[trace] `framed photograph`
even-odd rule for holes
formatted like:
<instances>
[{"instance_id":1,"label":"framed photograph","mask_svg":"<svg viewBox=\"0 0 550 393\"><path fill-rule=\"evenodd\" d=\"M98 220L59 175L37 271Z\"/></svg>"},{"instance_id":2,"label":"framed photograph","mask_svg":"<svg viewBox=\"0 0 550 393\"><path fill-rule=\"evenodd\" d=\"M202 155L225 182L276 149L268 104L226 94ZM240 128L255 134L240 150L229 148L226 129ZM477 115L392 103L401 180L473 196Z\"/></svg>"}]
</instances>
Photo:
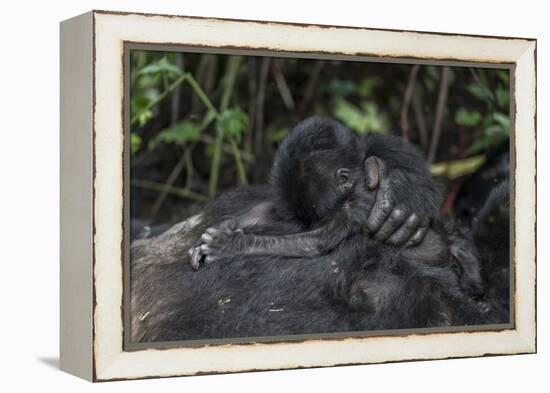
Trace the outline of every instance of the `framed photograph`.
<instances>
[{"instance_id":1,"label":"framed photograph","mask_svg":"<svg viewBox=\"0 0 550 393\"><path fill-rule=\"evenodd\" d=\"M93 11L61 23L61 369L86 379L97 381L513 354L536 353L536 39L496 37L113 12Z\"/></svg>"}]
</instances>

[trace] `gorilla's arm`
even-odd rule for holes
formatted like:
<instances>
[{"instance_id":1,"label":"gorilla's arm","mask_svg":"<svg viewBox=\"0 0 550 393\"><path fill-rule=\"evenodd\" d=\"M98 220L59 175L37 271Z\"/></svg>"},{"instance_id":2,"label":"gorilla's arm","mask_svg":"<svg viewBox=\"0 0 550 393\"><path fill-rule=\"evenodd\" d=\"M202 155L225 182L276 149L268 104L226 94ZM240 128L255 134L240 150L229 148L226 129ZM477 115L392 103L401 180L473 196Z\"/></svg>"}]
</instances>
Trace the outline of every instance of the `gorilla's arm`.
<instances>
[{"instance_id":1,"label":"gorilla's arm","mask_svg":"<svg viewBox=\"0 0 550 393\"><path fill-rule=\"evenodd\" d=\"M335 217L324 225L313 230L294 234L282 235L262 235L251 233L246 233L236 220L228 220L220 225L208 228L201 236L201 244L189 250L192 266L197 269L203 256L205 262L209 263L231 255L269 255L285 257L316 257L324 254L338 246L342 241L352 233L354 227L353 221L348 218L347 207L341 212L337 213Z\"/></svg>"},{"instance_id":2,"label":"gorilla's arm","mask_svg":"<svg viewBox=\"0 0 550 393\"><path fill-rule=\"evenodd\" d=\"M371 170L370 173L379 174L376 202L368 219L366 227L374 238L392 246L414 246L420 243L425 236L430 223L433 219L438 217L441 200L441 192L432 179L429 167L419 151L412 145L395 136L375 134L368 134L361 138L362 150L366 156L365 165L378 166L378 172ZM370 186L367 177L367 187L372 190ZM370 172L366 169L367 176Z\"/></svg>"},{"instance_id":3,"label":"gorilla's arm","mask_svg":"<svg viewBox=\"0 0 550 393\"><path fill-rule=\"evenodd\" d=\"M375 156L370 156L365 161L366 184L368 189L376 193L376 197L375 202L366 221L365 226L367 230L375 239L396 247L404 245L407 247L412 247L418 245L425 236L428 229L429 219L421 210L417 211L412 207L407 207L407 205L399 202L400 198L397 198L393 190L392 185L393 178L388 172L387 164L382 160Z\"/></svg>"},{"instance_id":4,"label":"gorilla's arm","mask_svg":"<svg viewBox=\"0 0 550 393\"><path fill-rule=\"evenodd\" d=\"M385 162L371 155L364 163L364 184L357 185L355 195L342 206L337 213L324 224L313 230L294 234L265 236L254 232L255 227L273 221L272 212L274 208L272 203L257 205L244 215L237 216L209 228L202 234L199 243L189 250L191 265L197 270L201 260L209 263L230 255L271 255L287 257L316 257L332 250L353 233L363 228L372 233L375 239L382 240L391 245L412 247L421 242L427 232L427 225L414 213L407 215L406 209L393 203L390 180Z\"/></svg>"}]
</instances>

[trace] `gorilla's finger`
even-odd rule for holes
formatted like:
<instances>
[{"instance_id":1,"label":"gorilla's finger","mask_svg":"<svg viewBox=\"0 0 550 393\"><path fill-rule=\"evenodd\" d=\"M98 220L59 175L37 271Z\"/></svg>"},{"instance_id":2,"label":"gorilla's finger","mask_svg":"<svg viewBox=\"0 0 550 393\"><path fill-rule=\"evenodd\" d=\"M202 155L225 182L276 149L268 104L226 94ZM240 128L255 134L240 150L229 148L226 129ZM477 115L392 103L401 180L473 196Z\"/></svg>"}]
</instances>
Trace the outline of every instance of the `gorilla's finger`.
<instances>
[{"instance_id":1,"label":"gorilla's finger","mask_svg":"<svg viewBox=\"0 0 550 393\"><path fill-rule=\"evenodd\" d=\"M220 257L211 255L207 256L206 255L205 262L207 264L211 264L211 263L216 261L221 258Z\"/></svg>"},{"instance_id":2,"label":"gorilla's finger","mask_svg":"<svg viewBox=\"0 0 550 393\"><path fill-rule=\"evenodd\" d=\"M202 256L200 252L200 248L198 247L193 248L193 249L190 261L192 267L196 270L198 270L199 269L200 261L202 257Z\"/></svg>"},{"instance_id":3,"label":"gorilla's finger","mask_svg":"<svg viewBox=\"0 0 550 393\"><path fill-rule=\"evenodd\" d=\"M400 246L404 244L414 233L417 229L421 222L420 218L415 214L413 213L387 240L388 243L395 246Z\"/></svg>"},{"instance_id":4,"label":"gorilla's finger","mask_svg":"<svg viewBox=\"0 0 550 393\"><path fill-rule=\"evenodd\" d=\"M366 225L370 232L373 233L377 232L392 211L394 206L391 196L390 190L385 187L383 189L381 185L381 187L377 193L375 203L371 211L367 221Z\"/></svg>"},{"instance_id":5,"label":"gorilla's finger","mask_svg":"<svg viewBox=\"0 0 550 393\"><path fill-rule=\"evenodd\" d=\"M203 233L201 236L201 240L206 243L208 243L212 242L213 238L213 236L207 233Z\"/></svg>"},{"instance_id":6,"label":"gorilla's finger","mask_svg":"<svg viewBox=\"0 0 550 393\"><path fill-rule=\"evenodd\" d=\"M424 226L419 227L414 234L409 240L406 244L406 247L410 248L415 246L421 243L425 236L428 230L428 227Z\"/></svg>"},{"instance_id":7,"label":"gorilla's finger","mask_svg":"<svg viewBox=\"0 0 550 393\"><path fill-rule=\"evenodd\" d=\"M378 187L380 178L380 171L379 160L374 156L369 156L364 162L364 167L366 183L367 189L372 190Z\"/></svg>"},{"instance_id":8,"label":"gorilla's finger","mask_svg":"<svg viewBox=\"0 0 550 393\"><path fill-rule=\"evenodd\" d=\"M380 228L375 234L375 238L379 240L384 240L394 233L401 224L405 221L406 217L405 210L402 206L399 206L394 208L389 216Z\"/></svg>"},{"instance_id":9,"label":"gorilla's finger","mask_svg":"<svg viewBox=\"0 0 550 393\"><path fill-rule=\"evenodd\" d=\"M208 227L204 233L209 235L214 236L222 231L214 227L209 227L209 229Z\"/></svg>"},{"instance_id":10,"label":"gorilla's finger","mask_svg":"<svg viewBox=\"0 0 550 393\"><path fill-rule=\"evenodd\" d=\"M205 244L204 244L199 247L201 255L208 255L212 253L213 251L213 250L209 245Z\"/></svg>"}]
</instances>

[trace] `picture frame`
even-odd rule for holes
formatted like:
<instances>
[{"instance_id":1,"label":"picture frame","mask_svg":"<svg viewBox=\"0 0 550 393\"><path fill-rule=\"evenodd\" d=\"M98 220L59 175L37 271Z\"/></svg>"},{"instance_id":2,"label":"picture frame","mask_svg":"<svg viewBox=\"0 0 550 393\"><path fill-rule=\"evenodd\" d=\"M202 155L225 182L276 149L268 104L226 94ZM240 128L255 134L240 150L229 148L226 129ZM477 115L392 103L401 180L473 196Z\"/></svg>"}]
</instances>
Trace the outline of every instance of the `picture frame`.
<instances>
[{"instance_id":1,"label":"picture frame","mask_svg":"<svg viewBox=\"0 0 550 393\"><path fill-rule=\"evenodd\" d=\"M99 381L345 365L417 360L532 353L536 351L536 39L497 37L298 24L99 11L92 11L61 23L61 196L60 337L61 369L90 381ZM129 271L126 265L129 257L128 222L128 141L125 130L128 125L127 56L129 50L142 47L222 53L279 56L298 55L305 58L350 59L391 63L484 65L509 69L511 74L512 107L511 168L511 216L513 311L511 325L488 329L404 332L363 336L302 338L295 340L200 343L160 348L128 346L126 318Z\"/></svg>"}]
</instances>

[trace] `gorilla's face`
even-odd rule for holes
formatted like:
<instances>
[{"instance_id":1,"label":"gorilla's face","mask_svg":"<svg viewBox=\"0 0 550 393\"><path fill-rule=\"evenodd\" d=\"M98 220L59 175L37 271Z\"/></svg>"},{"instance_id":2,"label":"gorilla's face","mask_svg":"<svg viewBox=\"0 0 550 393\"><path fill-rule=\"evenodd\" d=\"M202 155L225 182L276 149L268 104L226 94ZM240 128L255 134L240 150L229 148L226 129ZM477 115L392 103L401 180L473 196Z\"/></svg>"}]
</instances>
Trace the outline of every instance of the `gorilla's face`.
<instances>
[{"instance_id":1,"label":"gorilla's face","mask_svg":"<svg viewBox=\"0 0 550 393\"><path fill-rule=\"evenodd\" d=\"M290 193L295 194L295 200L299 201L294 209L299 220L307 224L311 225L329 217L340 209L343 203L349 199L359 181L363 178L360 169L352 162L348 162L342 157L327 157L326 152L320 152L319 156L315 155L301 162L300 169L295 175L294 186Z\"/></svg>"}]
</instances>

